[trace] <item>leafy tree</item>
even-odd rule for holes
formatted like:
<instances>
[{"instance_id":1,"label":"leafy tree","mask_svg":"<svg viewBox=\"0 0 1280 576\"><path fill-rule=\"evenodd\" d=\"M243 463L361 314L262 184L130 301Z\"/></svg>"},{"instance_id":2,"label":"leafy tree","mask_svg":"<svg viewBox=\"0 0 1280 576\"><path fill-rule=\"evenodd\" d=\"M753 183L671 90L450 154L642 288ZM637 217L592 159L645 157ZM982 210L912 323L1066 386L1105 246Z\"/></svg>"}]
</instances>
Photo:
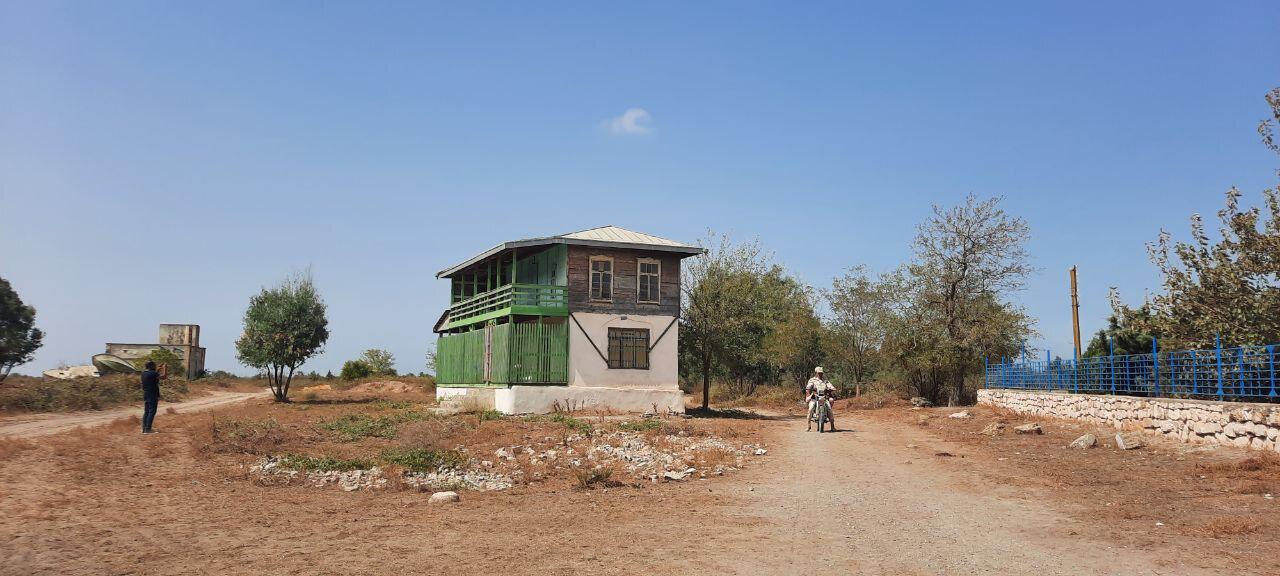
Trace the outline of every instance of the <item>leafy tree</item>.
<instances>
[{"instance_id":1,"label":"leafy tree","mask_svg":"<svg viewBox=\"0 0 1280 576\"><path fill-rule=\"evenodd\" d=\"M426 367L428 372L435 374L437 369L436 364L436 356L437 352L435 344L430 344L427 349L425 355ZM427 373L423 373L424 377Z\"/></svg>"},{"instance_id":2,"label":"leafy tree","mask_svg":"<svg viewBox=\"0 0 1280 576\"><path fill-rule=\"evenodd\" d=\"M339 376L344 380L352 380L364 378L374 375L374 372L371 366L363 360L352 360L344 363Z\"/></svg>"},{"instance_id":3,"label":"leafy tree","mask_svg":"<svg viewBox=\"0 0 1280 576\"><path fill-rule=\"evenodd\" d=\"M41 346L44 334L41 330L35 327L36 310L31 306L24 304L7 280L0 278L0 383L6 378L14 367L30 361Z\"/></svg>"},{"instance_id":4,"label":"leafy tree","mask_svg":"<svg viewBox=\"0 0 1280 576\"><path fill-rule=\"evenodd\" d=\"M823 294L831 313L831 318L826 327L826 337L823 342L827 363L838 374L852 381L856 395L860 395L864 383L871 378L882 365L881 349L887 336L893 294L890 280L872 278L863 266L851 267L842 277L834 279L832 287Z\"/></svg>"},{"instance_id":5,"label":"leafy tree","mask_svg":"<svg viewBox=\"0 0 1280 576\"><path fill-rule=\"evenodd\" d=\"M998 331L1005 329L1015 330L1014 336L1026 337L1030 324L1020 309L1003 300L1011 293L1021 289L1031 269L1025 247L1029 237L1029 228L1023 219L1008 215L999 205L1000 197L981 200L970 194L963 204L945 209L934 205L932 216L920 226L915 242L914 261L907 267L918 298L914 304L924 307L922 320L941 323L943 355L938 359L945 364L939 367L950 383L948 403L953 405L964 401L966 377L980 369L982 356L994 351L985 348L994 344L1007 344L1010 334ZM993 313L1008 322L993 323Z\"/></svg>"},{"instance_id":6,"label":"leafy tree","mask_svg":"<svg viewBox=\"0 0 1280 576\"><path fill-rule=\"evenodd\" d=\"M717 240L711 239L703 243L708 249L706 254L688 261L682 266L681 333L680 343L684 356L690 359L689 368L697 370L701 377L703 390L702 407L705 411L709 406L711 377L716 369L733 368L736 377L741 377L752 364L751 354L759 340L760 286L759 280L767 271L766 259L757 241L735 246L726 235Z\"/></svg>"},{"instance_id":7,"label":"leafy tree","mask_svg":"<svg viewBox=\"0 0 1280 576\"><path fill-rule=\"evenodd\" d=\"M335 378L335 377L331 370L329 372L328 370L324 378L327 380L331 380Z\"/></svg>"},{"instance_id":8,"label":"leafy tree","mask_svg":"<svg viewBox=\"0 0 1280 576\"><path fill-rule=\"evenodd\" d=\"M244 333L236 343L237 357L244 364L265 371L276 401L286 402L294 371L308 359L320 352L329 335L327 327L326 308L309 275L298 275L288 278L275 288L264 289L252 298L244 316Z\"/></svg>"},{"instance_id":9,"label":"leafy tree","mask_svg":"<svg viewBox=\"0 0 1280 576\"><path fill-rule=\"evenodd\" d=\"M360 359L363 362L368 366L372 375L380 376L385 375L395 375L396 371L394 367L395 360L393 354L388 351L380 349L369 349L364 351Z\"/></svg>"}]
</instances>

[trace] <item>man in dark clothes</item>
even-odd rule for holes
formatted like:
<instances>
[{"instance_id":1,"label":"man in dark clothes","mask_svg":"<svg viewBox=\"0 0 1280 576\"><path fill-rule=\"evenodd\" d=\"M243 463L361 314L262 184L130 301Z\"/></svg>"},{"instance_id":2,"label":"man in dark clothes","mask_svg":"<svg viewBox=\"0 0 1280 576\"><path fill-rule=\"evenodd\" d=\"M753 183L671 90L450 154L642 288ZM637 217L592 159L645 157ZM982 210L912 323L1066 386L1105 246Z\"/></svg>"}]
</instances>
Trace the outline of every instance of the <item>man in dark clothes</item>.
<instances>
[{"instance_id":1,"label":"man in dark clothes","mask_svg":"<svg viewBox=\"0 0 1280 576\"><path fill-rule=\"evenodd\" d=\"M162 375L156 371L156 364L149 360L145 365L145 370L141 375L141 385L144 396L144 412L142 420L142 430L145 435L153 433L152 426L157 410L160 394L159 385Z\"/></svg>"}]
</instances>

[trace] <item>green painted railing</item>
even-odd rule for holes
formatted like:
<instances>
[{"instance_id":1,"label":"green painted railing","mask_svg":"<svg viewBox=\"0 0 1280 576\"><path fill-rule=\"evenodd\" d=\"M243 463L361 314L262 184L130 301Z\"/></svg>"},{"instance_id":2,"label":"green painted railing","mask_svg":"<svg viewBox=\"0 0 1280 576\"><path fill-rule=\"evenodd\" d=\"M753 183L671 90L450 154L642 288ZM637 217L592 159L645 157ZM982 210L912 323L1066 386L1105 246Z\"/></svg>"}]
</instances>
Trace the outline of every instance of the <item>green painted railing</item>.
<instances>
[{"instance_id":1,"label":"green painted railing","mask_svg":"<svg viewBox=\"0 0 1280 576\"><path fill-rule=\"evenodd\" d=\"M568 327L566 323L521 322L492 325L486 328L441 337L437 345L437 384L444 386L475 386L521 384L565 384L568 379ZM486 333L488 333L489 365L487 378L485 369L486 347Z\"/></svg>"},{"instance_id":2,"label":"green painted railing","mask_svg":"<svg viewBox=\"0 0 1280 576\"><path fill-rule=\"evenodd\" d=\"M507 315L564 316L568 315L567 296L567 288L563 286L523 284L508 284L457 303L450 307L447 329L464 326Z\"/></svg>"}]
</instances>

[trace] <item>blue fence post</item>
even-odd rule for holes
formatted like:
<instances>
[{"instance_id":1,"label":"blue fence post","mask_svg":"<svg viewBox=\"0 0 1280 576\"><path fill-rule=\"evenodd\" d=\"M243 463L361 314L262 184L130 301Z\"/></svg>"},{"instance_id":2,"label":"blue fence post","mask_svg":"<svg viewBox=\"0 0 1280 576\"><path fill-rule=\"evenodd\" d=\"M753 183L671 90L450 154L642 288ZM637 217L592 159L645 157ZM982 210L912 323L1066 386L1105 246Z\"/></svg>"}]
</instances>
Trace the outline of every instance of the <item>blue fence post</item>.
<instances>
[{"instance_id":1,"label":"blue fence post","mask_svg":"<svg viewBox=\"0 0 1280 576\"><path fill-rule=\"evenodd\" d=\"M1054 368L1051 361L1051 352L1046 348L1046 378L1045 385L1046 389L1052 390L1054 387Z\"/></svg>"},{"instance_id":2,"label":"blue fence post","mask_svg":"<svg viewBox=\"0 0 1280 576\"><path fill-rule=\"evenodd\" d=\"M1154 395L1159 397L1160 393L1159 370L1159 362L1157 338L1153 337L1152 342L1153 369L1154 375L1153 381L1154 389Z\"/></svg>"},{"instance_id":3,"label":"blue fence post","mask_svg":"<svg viewBox=\"0 0 1280 576\"><path fill-rule=\"evenodd\" d=\"M1111 394L1116 394L1116 383L1114 359L1114 346L1111 338L1109 335L1107 340L1109 349L1109 367L1111 384L1110 387Z\"/></svg>"},{"instance_id":4,"label":"blue fence post","mask_svg":"<svg viewBox=\"0 0 1280 576\"><path fill-rule=\"evenodd\" d=\"M1191 353L1192 363L1192 395L1198 394L1198 365L1196 351L1192 349Z\"/></svg>"},{"instance_id":5,"label":"blue fence post","mask_svg":"<svg viewBox=\"0 0 1280 576\"><path fill-rule=\"evenodd\" d=\"M1223 385L1223 378L1222 351L1220 336L1220 334L1215 334L1216 369L1217 371L1217 394L1220 401L1223 397L1224 392Z\"/></svg>"},{"instance_id":6,"label":"blue fence post","mask_svg":"<svg viewBox=\"0 0 1280 576\"><path fill-rule=\"evenodd\" d=\"M1267 345L1268 360L1270 387L1269 397L1274 398L1277 396L1276 387L1276 380L1274 362L1274 345Z\"/></svg>"},{"instance_id":7,"label":"blue fence post","mask_svg":"<svg viewBox=\"0 0 1280 576\"><path fill-rule=\"evenodd\" d=\"M984 366L983 381L982 388L987 388L987 381L990 377L989 370L990 370L988 360L984 354L983 358Z\"/></svg>"}]
</instances>

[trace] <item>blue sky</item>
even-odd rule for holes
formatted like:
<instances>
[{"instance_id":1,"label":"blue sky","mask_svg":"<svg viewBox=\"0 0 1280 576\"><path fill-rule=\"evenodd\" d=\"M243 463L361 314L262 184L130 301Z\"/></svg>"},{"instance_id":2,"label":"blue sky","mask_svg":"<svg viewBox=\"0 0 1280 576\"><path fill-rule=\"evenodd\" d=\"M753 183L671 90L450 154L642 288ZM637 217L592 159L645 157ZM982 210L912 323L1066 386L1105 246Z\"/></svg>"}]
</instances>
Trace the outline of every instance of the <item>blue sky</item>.
<instances>
[{"instance_id":1,"label":"blue sky","mask_svg":"<svg viewBox=\"0 0 1280 576\"><path fill-rule=\"evenodd\" d=\"M1259 144L1255 126L1267 113L1262 94L1280 84L1279 4L1274 2L852 3L321 3L0 2L0 271L34 307L49 338L26 373L85 361L108 341L151 341L160 322L201 323L209 368L248 372L233 357L241 316L251 293L309 265L328 304L332 335L325 354L305 366L323 373L371 346L390 349L402 370L421 370L432 324L447 300L447 287L433 273L500 241L613 224L689 242L713 229L761 239L795 274L820 287L851 264L887 271L908 257L911 238L933 203L954 204L968 194L1005 196L1007 210L1029 221L1037 274L1018 297L1038 319L1043 340L1032 344L1068 354L1071 340L1066 269L1079 264L1084 331L1102 326L1109 285L1134 302L1159 283L1142 247L1164 227L1185 239L1191 213L1214 214L1232 184L1253 204L1274 181L1278 159Z\"/></svg>"}]
</instances>

